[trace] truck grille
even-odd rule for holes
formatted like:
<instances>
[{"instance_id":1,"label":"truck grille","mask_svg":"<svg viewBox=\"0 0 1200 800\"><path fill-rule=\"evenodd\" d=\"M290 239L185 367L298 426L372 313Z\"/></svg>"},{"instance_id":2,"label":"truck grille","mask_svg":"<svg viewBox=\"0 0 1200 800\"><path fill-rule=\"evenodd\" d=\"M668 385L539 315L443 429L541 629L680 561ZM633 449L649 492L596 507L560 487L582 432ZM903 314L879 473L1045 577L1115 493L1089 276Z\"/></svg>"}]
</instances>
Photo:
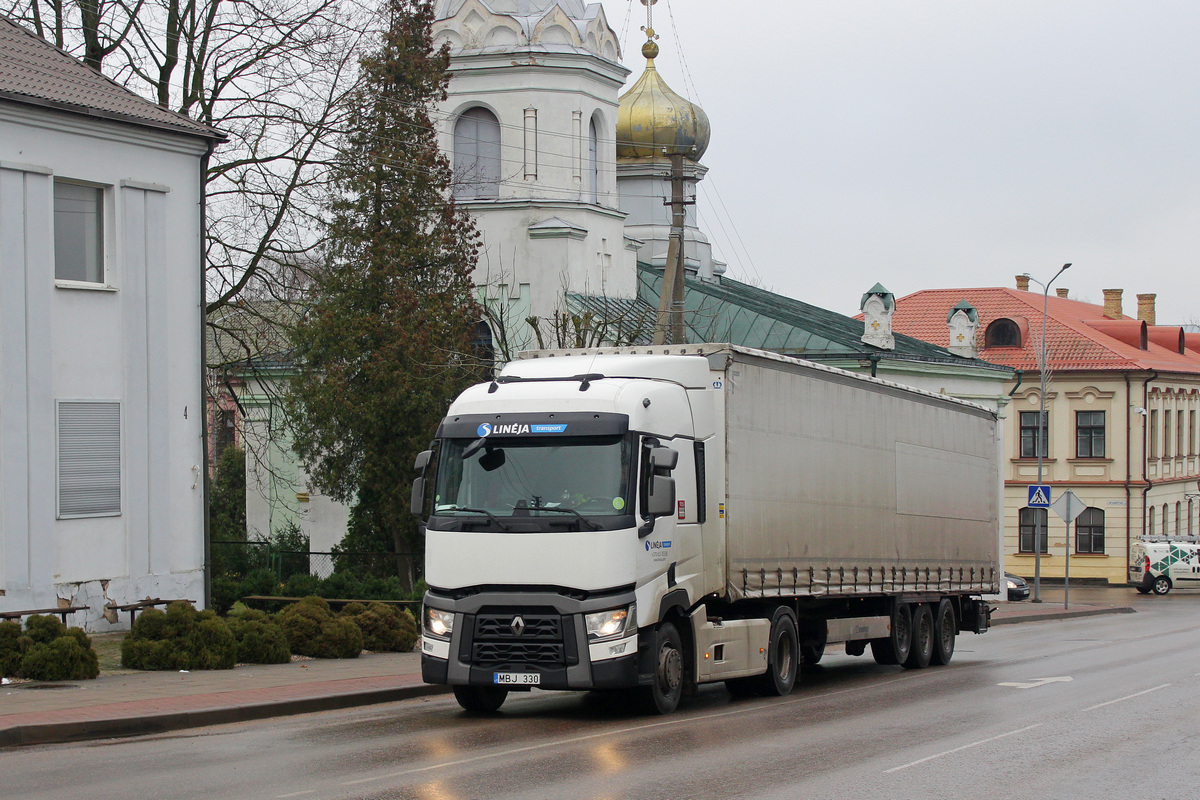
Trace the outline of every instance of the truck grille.
<instances>
[{"instance_id":1,"label":"truck grille","mask_svg":"<svg viewBox=\"0 0 1200 800\"><path fill-rule=\"evenodd\" d=\"M513 662L549 666L560 666L566 663L562 617L555 613L515 610L481 613L476 616L471 651L471 663L482 666Z\"/></svg>"}]
</instances>

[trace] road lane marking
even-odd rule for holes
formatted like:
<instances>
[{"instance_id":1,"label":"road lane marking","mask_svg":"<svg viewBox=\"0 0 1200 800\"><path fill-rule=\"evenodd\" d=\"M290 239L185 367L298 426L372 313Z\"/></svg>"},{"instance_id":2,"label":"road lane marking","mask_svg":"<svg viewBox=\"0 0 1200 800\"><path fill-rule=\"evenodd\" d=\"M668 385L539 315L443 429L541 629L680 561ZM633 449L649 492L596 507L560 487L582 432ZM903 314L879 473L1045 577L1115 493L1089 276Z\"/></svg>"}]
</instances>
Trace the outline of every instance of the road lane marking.
<instances>
[{"instance_id":1,"label":"road lane marking","mask_svg":"<svg viewBox=\"0 0 1200 800\"><path fill-rule=\"evenodd\" d=\"M1138 697L1173 685L1168 683L1145 690L1123 697L1095 705L1091 707L1084 709L1084 711L1090 711Z\"/></svg>"},{"instance_id":2,"label":"road lane marking","mask_svg":"<svg viewBox=\"0 0 1200 800\"><path fill-rule=\"evenodd\" d=\"M285 798L291 798L300 796L308 794L315 794L317 790L306 790L285 794L276 796L281 800Z\"/></svg>"},{"instance_id":3,"label":"road lane marking","mask_svg":"<svg viewBox=\"0 0 1200 800\"><path fill-rule=\"evenodd\" d=\"M884 771L884 774L900 771L935 759L962 751L1040 727L1044 724L1038 723L1029 726L955 748L922 758Z\"/></svg>"},{"instance_id":4,"label":"road lane marking","mask_svg":"<svg viewBox=\"0 0 1200 800\"><path fill-rule=\"evenodd\" d=\"M1067 676L1055 677L1032 679L1028 682L1006 682L997 684L998 686L1011 687L1022 689L1036 688L1050 683L1059 682L1071 682L1074 678Z\"/></svg>"},{"instance_id":5,"label":"road lane marking","mask_svg":"<svg viewBox=\"0 0 1200 800\"><path fill-rule=\"evenodd\" d=\"M791 699L697 716L679 717L652 723L631 726L565 739L517 748L451 761L407 769L383 775L340 782L341 786L351 786L403 777L409 775L488 760L492 760L533 751L559 747L602 738L651 730L659 728L741 715L761 711L768 711L783 706L823 699L862 691L862 687L856 686L817 695L808 695ZM892 680L872 682L872 686L883 686L913 679L903 675Z\"/></svg>"}]
</instances>

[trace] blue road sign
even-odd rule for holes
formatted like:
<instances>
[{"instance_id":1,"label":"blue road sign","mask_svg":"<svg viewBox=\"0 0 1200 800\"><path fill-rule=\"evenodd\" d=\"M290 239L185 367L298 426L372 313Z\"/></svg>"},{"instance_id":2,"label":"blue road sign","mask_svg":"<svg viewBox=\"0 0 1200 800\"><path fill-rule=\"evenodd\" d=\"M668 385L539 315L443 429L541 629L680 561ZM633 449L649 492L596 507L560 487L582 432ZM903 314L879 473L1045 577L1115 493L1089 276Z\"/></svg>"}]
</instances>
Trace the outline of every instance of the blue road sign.
<instances>
[{"instance_id":1,"label":"blue road sign","mask_svg":"<svg viewBox=\"0 0 1200 800\"><path fill-rule=\"evenodd\" d=\"M1027 506L1033 508L1049 508L1051 504L1051 487L1048 485L1042 485L1036 484L1028 486L1028 501Z\"/></svg>"}]
</instances>

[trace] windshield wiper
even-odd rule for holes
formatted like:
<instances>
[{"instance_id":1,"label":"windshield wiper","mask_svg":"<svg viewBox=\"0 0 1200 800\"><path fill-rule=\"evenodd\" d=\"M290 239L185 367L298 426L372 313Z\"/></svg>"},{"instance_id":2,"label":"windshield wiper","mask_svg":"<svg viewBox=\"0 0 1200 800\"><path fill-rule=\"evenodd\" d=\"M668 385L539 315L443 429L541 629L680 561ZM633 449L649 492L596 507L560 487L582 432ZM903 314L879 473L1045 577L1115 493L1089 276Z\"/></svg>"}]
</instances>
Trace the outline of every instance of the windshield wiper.
<instances>
[{"instance_id":1,"label":"windshield wiper","mask_svg":"<svg viewBox=\"0 0 1200 800\"><path fill-rule=\"evenodd\" d=\"M435 513L444 511L473 513L486 515L486 517L503 531L511 531L512 527L503 522L486 509L452 506L444 506L436 509Z\"/></svg>"},{"instance_id":2,"label":"windshield wiper","mask_svg":"<svg viewBox=\"0 0 1200 800\"><path fill-rule=\"evenodd\" d=\"M532 512L537 511L545 511L559 513L568 513L576 516L582 524L586 524L592 530L600 530L602 526L586 518L575 509L568 507L557 507L538 506L534 507L529 507L528 511Z\"/></svg>"}]
</instances>

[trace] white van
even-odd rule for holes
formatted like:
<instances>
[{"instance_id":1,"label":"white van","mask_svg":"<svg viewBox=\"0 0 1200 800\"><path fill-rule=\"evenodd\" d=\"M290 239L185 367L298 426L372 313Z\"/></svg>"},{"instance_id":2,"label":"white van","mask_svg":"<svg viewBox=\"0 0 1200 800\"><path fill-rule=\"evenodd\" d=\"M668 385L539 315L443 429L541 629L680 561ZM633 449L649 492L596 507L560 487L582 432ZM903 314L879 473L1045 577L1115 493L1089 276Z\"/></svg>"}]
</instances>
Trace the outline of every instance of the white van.
<instances>
[{"instance_id":1,"label":"white van","mask_svg":"<svg viewBox=\"0 0 1200 800\"><path fill-rule=\"evenodd\" d=\"M1156 595L1165 595L1175 586L1182 588L1200 588L1200 540L1196 537L1143 537L1131 545L1128 583L1143 594L1153 591Z\"/></svg>"}]
</instances>

